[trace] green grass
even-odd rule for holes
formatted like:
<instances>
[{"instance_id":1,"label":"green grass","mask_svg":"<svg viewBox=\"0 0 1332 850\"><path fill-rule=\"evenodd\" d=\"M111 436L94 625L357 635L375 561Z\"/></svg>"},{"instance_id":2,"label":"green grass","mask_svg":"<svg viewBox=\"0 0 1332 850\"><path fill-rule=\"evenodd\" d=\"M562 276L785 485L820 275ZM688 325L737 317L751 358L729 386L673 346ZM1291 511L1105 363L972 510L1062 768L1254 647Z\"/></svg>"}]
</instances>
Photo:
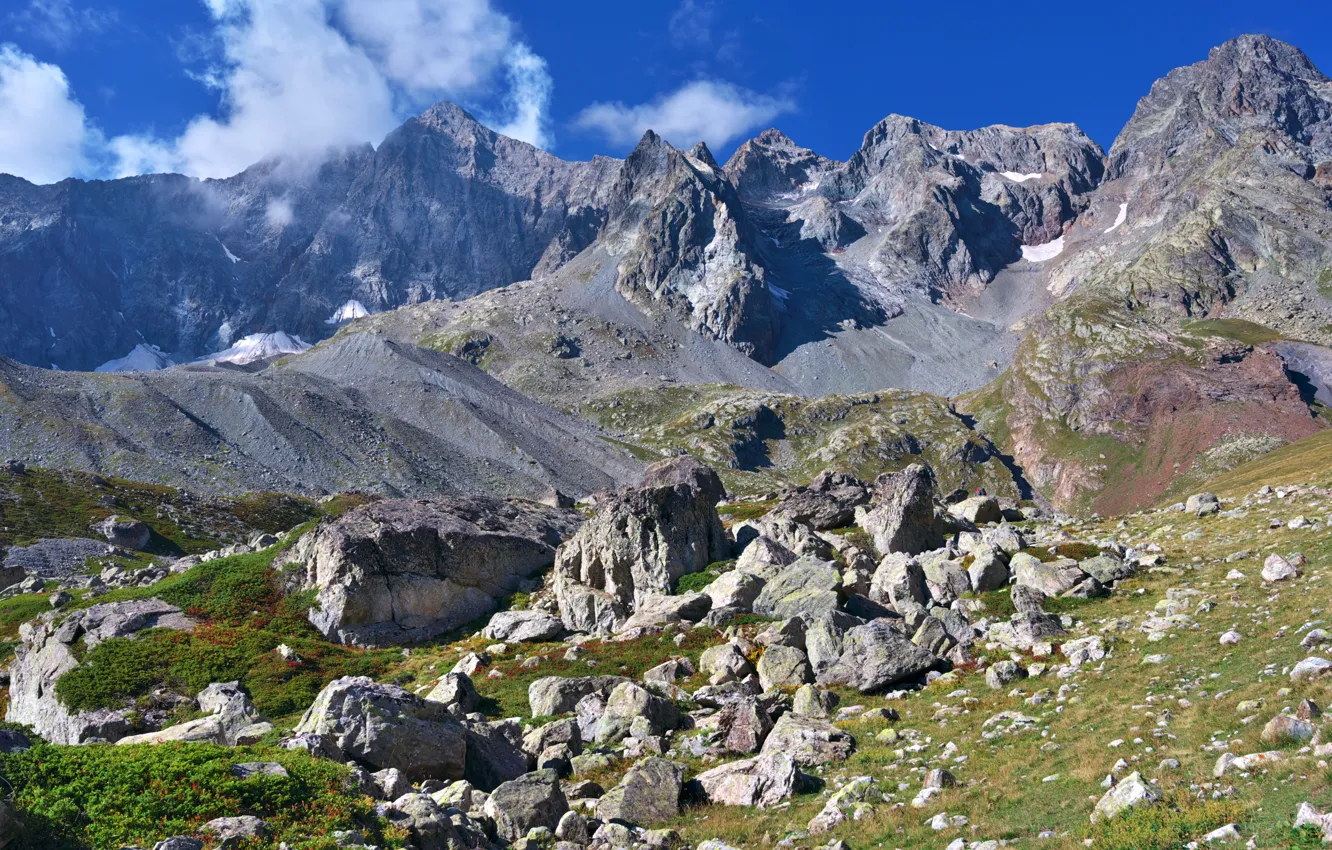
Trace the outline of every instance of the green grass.
<instances>
[{"instance_id":1,"label":"green grass","mask_svg":"<svg viewBox=\"0 0 1332 850\"><path fill-rule=\"evenodd\" d=\"M0 774L12 790L11 801L19 809L28 834L18 847L45 850L80 850L134 845L148 847L168 836L195 833L203 823L218 817L252 814L264 819L271 838L246 848L274 848L284 840L295 850L325 850L335 847L332 831L358 829L379 846L402 847L402 835L386 834L369 798L351 795L341 788L348 768L326 760L316 760L303 753L253 748L225 748L208 745L106 746L58 747L39 742L27 752L0 756ZM274 761L283 764L290 776L233 777L231 765L248 761Z\"/></svg>"},{"instance_id":2,"label":"green grass","mask_svg":"<svg viewBox=\"0 0 1332 850\"><path fill-rule=\"evenodd\" d=\"M673 589L674 595L681 595L700 592L724 573L734 568L736 561L732 560L711 563L704 570L694 573L684 575L677 580Z\"/></svg>"},{"instance_id":3,"label":"green grass","mask_svg":"<svg viewBox=\"0 0 1332 850\"><path fill-rule=\"evenodd\" d=\"M1201 801L1183 791L1175 791L1161 805L1135 809L1121 814L1115 818L1092 825L1088 833L1094 850L1176 850L1186 843L1228 823L1240 821L1244 808L1234 801Z\"/></svg>"},{"instance_id":4,"label":"green grass","mask_svg":"<svg viewBox=\"0 0 1332 850\"><path fill-rule=\"evenodd\" d=\"M1264 485L1306 484L1314 481L1325 486L1332 481L1332 430L1326 430L1281 447L1238 466L1207 481L1197 489L1213 491L1224 497L1238 496L1252 492Z\"/></svg>"},{"instance_id":5,"label":"green grass","mask_svg":"<svg viewBox=\"0 0 1332 850\"><path fill-rule=\"evenodd\" d=\"M1229 339L1246 344L1255 345L1275 341L1282 338L1280 333L1261 324L1239 319L1204 319L1184 322L1183 329L1186 333L1202 337L1215 337Z\"/></svg>"},{"instance_id":6,"label":"green grass","mask_svg":"<svg viewBox=\"0 0 1332 850\"><path fill-rule=\"evenodd\" d=\"M303 712L327 681L345 675L382 676L398 654L390 650L362 650L327 642L304 618L311 600L308 594L284 596L278 591L273 563L278 548L259 553L215 560L150 587L117 591L99 598L80 600L76 605L152 597L177 605L202 622L193 632L162 629L149 630L136 637L107 640L86 653L81 665L58 679L57 695L70 709L85 710L126 705L162 686L191 697L212 682L239 680L250 693L258 709L276 720ZM274 651L285 642L302 659L299 663L287 662Z\"/></svg>"}]
</instances>

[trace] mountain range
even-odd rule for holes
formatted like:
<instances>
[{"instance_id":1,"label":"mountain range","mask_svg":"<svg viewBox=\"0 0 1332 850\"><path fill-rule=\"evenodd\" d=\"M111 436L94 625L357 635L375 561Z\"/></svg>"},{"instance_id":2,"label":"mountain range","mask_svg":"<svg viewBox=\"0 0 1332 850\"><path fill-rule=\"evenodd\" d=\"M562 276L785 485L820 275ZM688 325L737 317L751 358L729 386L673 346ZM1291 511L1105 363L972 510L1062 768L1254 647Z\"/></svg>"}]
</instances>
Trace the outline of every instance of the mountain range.
<instances>
[{"instance_id":1,"label":"mountain range","mask_svg":"<svg viewBox=\"0 0 1332 850\"><path fill-rule=\"evenodd\" d=\"M269 160L223 181L163 175L39 186L0 176L0 351L5 357L0 416L12 418L3 450L16 457L171 480L196 475L184 450L165 449L159 423L179 412L214 454L236 451L251 459L216 477L235 488L278 486L319 492L380 482L397 493L480 487L492 459L499 490L559 486L586 493L630 475L635 432L568 417L629 393L713 383L785 397L855 396L891 388L942 397L956 422L1008 459L1014 486L1062 505L1122 511L1323 427L1332 355L1332 84L1299 49L1265 36L1242 36L1155 83L1107 153L1073 124L952 131L893 114L869 130L851 158L834 162L771 129L742 144L724 165L703 144L681 151L649 131L627 158L570 162L490 131L457 106L443 102L394 131L380 146L343 150L318 163ZM198 361L263 332L322 344L268 363L175 366L159 373L93 377L75 372ZM499 435L482 449L416 403L427 390ZM287 462L246 441L281 421L319 439L274 444ZM364 440L398 440L409 426L421 449L370 458ZM773 426L767 457L790 437ZM34 423L50 410L60 425L43 430ZM244 424L214 424L244 407ZM522 463L496 459L515 446Z\"/></svg>"}]
</instances>

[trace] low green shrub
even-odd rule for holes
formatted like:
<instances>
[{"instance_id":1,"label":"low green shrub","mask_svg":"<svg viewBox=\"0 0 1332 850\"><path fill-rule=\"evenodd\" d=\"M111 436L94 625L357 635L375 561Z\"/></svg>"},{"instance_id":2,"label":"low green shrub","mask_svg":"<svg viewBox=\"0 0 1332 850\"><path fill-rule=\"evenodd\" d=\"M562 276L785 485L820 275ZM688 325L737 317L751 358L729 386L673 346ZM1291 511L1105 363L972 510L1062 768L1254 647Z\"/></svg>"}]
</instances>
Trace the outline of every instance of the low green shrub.
<instances>
[{"instance_id":1,"label":"low green shrub","mask_svg":"<svg viewBox=\"0 0 1332 850\"><path fill-rule=\"evenodd\" d=\"M674 595L680 595L700 592L723 574L731 570L735 566L736 560L730 560L711 563L704 570L682 576L676 581L673 591Z\"/></svg>"},{"instance_id":2,"label":"low green shrub","mask_svg":"<svg viewBox=\"0 0 1332 850\"><path fill-rule=\"evenodd\" d=\"M62 747L39 742L26 752L0 755L0 774L12 789L11 800L26 828L25 847L46 850L81 850L132 845L149 847L167 836L195 833L203 823L215 818L251 813L266 821L269 839L249 847L275 848L282 841L302 850L321 850L337 846L331 836L336 830L360 830L373 845L402 847L402 836L385 832L383 823L374 816L372 800L342 790L348 768L330 761L314 759L303 753L259 748L231 748L194 744L119 747L102 745ZM232 764L254 761L279 762L289 776L262 775L244 779L232 775Z\"/></svg>"},{"instance_id":3,"label":"low green shrub","mask_svg":"<svg viewBox=\"0 0 1332 850\"><path fill-rule=\"evenodd\" d=\"M1177 850L1188 842L1228 823L1239 821L1243 815L1243 807L1236 801L1202 801L1180 790L1172 793L1159 805L1136 808L1091 826L1087 835L1094 850Z\"/></svg>"}]
</instances>

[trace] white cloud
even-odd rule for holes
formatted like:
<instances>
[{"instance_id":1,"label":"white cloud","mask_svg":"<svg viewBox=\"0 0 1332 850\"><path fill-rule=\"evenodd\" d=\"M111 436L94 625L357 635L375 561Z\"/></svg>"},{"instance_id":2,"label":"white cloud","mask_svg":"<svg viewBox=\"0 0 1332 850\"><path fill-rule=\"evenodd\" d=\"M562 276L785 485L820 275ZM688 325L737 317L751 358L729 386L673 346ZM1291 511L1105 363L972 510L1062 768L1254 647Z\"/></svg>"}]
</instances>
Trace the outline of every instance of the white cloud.
<instances>
[{"instance_id":1,"label":"white cloud","mask_svg":"<svg viewBox=\"0 0 1332 850\"><path fill-rule=\"evenodd\" d=\"M26 8L10 15L10 19L18 31L38 38L58 49L67 49L73 45L77 37L85 33L99 33L111 26L117 19L115 12L86 8L75 8L70 0L31 0Z\"/></svg>"},{"instance_id":2,"label":"white cloud","mask_svg":"<svg viewBox=\"0 0 1332 850\"><path fill-rule=\"evenodd\" d=\"M272 229L283 229L293 223L295 217L293 206L287 198L276 198L269 201L265 211L266 222Z\"/></svg>"},{"instance_id":3,"label":"white cloud","mask_svg":"<svg viewBox=\"0 0 1332 850\"><path fill-rule=\"evenodd\" d=\"M88 167L87 147L94 137L86 120L84 109L72 96L67 78L57 65L40 62L11 44L0 45L0 172L16 175L37 183L50 183L83 171Z\"/></svg>"},{"instance_id":4,"label":"white cloud","mask_svg":"<svg viewBox=\"0 0 1332 850\"><path fill-rule=\"evenodd\" d=\"M612 142L621 145L633 144L650 128L673 144L684 147L701 140L716 148L748 131L769 122L777 116L795 110L795 103L788 98L760 94L728 83L698 80L649 103L630 106L617 102L592 104L581 112L576 121L578 126L600 132Z\"/></svg>"},{"instance_id":5,"label":"white cloud","mask_svg":"<svg viewBox=\"0 0 1332 850\"><path fill-rule=\"evenodd\" d=\"M270 155L315 159L334 147L378 141L405 118L436 99L487 96L501 68L507 70L511 88L500 124L534 144L547 140L542 128L552 86L543 61L513 39L513 24L484 0L205 0L213 19L220 61L193 76L222 91L220 117L198 115L176 139L161 139L148 134L116 138L111 144L121 175L168 169L202 177L227 177Z\"/></svg>"},{"instance_id":6,"label":"white cloud","mask_svg":"<svg viewBox=\"0 0 1332 850\"><path fill-rule=\"evenodd\" d=\"M673 45L677 47L706 47L711 41L713 20L715 13L715 4L710 0L684 0L669 19L668 28Z\"/></svg>"},{"instance_id":7,"label":"white cloud","mask_svg":"<svg viewBox=\"0 0 1332 850\"><path fill-rule=\"evenodd\" d=\"M535 54L524 44L516 44L509 52L506 63L509 91L505 101L505 108L510 118L494 127L497 132L542 148L550 148L552 140L546 127L546 119L553 90L553 83L545 60Z\"/></svg>"}]
</instances>

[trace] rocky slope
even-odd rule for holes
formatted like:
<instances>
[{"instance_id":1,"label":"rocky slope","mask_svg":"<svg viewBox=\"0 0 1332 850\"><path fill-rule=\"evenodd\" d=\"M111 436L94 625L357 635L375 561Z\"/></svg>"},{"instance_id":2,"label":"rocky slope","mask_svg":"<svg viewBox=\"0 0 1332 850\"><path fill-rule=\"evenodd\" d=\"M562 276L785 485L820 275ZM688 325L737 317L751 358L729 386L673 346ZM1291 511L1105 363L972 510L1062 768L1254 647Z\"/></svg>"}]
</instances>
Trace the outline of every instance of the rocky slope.
<instances>
[{"instance_id":1,"label":"rocky slope","mask_svg":"<svg viewBox=\"0 0 1332 850\"><path fill-rule=\"evenodd\" d=\"M0 453L51 467L77 469L178 485L201 492L276 490L315 494L351 490L407 495L478 492L539 498L555 487L578 496L636 479L640 467L628 454L608 444L583 423L542 406L453 356L391 343L371 334L354 334L255 372L222 367L202 366L128 375L51 372L0 359Z\"/></svg>"}]
</instances>

